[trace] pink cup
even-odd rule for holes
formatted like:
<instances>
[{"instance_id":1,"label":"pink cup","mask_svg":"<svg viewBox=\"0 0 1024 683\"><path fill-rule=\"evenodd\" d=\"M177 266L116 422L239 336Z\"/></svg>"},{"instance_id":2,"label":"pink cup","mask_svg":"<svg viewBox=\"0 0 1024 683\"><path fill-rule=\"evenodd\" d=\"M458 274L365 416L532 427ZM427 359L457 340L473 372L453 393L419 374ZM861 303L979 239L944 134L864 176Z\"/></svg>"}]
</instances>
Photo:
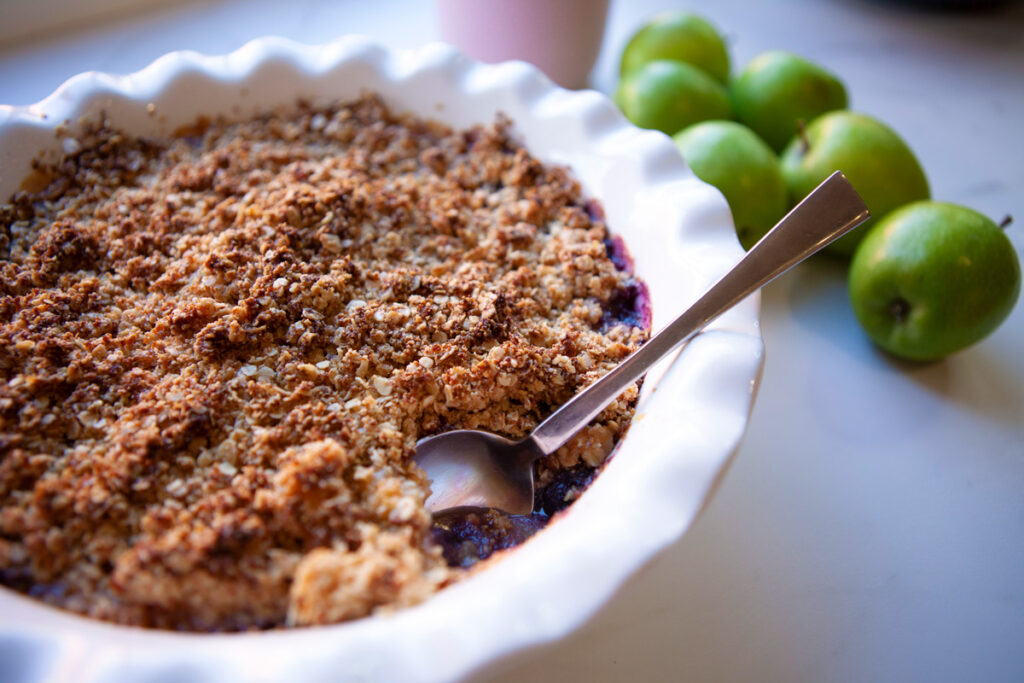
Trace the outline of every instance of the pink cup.
<instances>
[{"instance_id":1,"label":"pink cup","mask_svg":"<svg viewBox=\"0 0 1024 683\"><path fill-rule=\"evenodd\" d=\"M442 39L454 45L470 56L485 62L494 62L517 59L533 63L563 88L581 88L586 86L588 77L600 50L610 0L437 0Z\"/></svg>"}]
</instances>

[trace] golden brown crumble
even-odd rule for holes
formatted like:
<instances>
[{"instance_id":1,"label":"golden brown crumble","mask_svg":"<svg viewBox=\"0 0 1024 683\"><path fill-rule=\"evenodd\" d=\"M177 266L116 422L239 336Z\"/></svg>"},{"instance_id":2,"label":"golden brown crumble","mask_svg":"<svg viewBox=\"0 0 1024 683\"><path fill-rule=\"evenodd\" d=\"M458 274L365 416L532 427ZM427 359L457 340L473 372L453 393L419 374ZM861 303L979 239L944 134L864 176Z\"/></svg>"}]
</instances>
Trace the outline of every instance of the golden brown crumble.
<instances>
[{"instance_id":1,"label":"golden brown crumble","mask_svg":"<svg viewBox=\"0 0 1024 683\"><path fill-rule=\"evenodd\" d=\"M431 540L431 518L422 505L429 486L410 458L420 436L451 428L482 428L517 437L644 341L645 329L608 320L606 308L631 280L608 256L606 227L565 170L542 165L513 140L507 120L465 131L389 112L377 97L318 109L306 106L240 123L202 122L167 139L138 139L99 124L63 146L70 154L54 165L39 164L25 189L0 208L0 492L0 581L54 605L123 624L168 628L232 630L340 621L419 602L460 576ZM563 468L600 465L629 422L637 394L634 388L540 468L542 480Z\"/></svg>"}]
</instances>

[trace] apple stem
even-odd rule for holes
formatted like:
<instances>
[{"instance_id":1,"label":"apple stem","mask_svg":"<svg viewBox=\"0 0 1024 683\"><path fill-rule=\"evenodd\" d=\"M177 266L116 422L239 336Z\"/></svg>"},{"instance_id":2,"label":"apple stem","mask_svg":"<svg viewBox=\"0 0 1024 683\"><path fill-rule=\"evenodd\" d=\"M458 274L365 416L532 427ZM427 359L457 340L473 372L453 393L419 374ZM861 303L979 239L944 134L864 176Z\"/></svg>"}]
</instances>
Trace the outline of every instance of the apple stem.
<instances>
[{"instance_id":1,"label":"apple stem","mask_svg":"<svg viewBox=\"0 0 1024 683\"><path fill-rule=\"evenodd\" d=\"M1012 215L1008 214L1002 219L1003 220L999 223L999 227L1004 230L1013 223L1013 219Z\"/></svg>"},{"instance_id":2,"label":"apple stem","mask_svg":"<svg viewBox=\"0 0 1024 683\"><path fill-rule=\"evenodd\" d=\"M907 300L901 297L899 297L890 302L889 308L889 312L896 321L901 323L905 321L909 315L911 306Z\"/></svg>"},{"instance_id":3,"label":"apple stem","mask_svg":"<svg viewBox=\"0 0 1024 683\"><path fill-rule=\"evenodd\" d=\"M806 155L810 148L810 143L806 133L805 121L801 118L798 118L796 122L797 128L797 134L801 142L801 155Z\"/></svg>"}]
</instances>

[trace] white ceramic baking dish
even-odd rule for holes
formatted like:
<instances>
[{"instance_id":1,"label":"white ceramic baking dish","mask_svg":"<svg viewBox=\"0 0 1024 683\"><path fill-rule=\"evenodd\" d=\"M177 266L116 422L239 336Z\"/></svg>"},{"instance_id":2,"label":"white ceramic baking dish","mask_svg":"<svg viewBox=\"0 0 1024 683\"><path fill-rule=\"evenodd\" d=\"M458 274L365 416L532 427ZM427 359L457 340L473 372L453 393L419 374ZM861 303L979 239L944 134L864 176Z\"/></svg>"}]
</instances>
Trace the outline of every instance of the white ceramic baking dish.
<instances>
[{"instance_id":1,"label":"white ceramic baking dish","mask_svg":"<svg viewBox=\"0 0 1024 683\"><path fill-rule=\"evenodd\" d=\"M759 299L753 295L649 375L634 423L612 462L568 514L490 568L412 609L334 626L280 632L210 635L148 631L100 623L51 608L0 587L0 670L4 681L68 680L83 681L387 680L426 681L459 679L513 653L563 637L590 617L630 575L685 532L713 491L745 430L764 358L758 324ZM542 160L570 166L588 194L603 203L610 228L622 235L651 294L655 329L662 327L742 256L723 197L690 172L667 136L631 127L608 99L594 91L563 91L526 63L480 64L443 45L433 44L414 51L392 51L358 36L321 46L305 46L278 39L259 39L224 57L176 51L125 77L93 72L73 77L42 102L28 107L0 107L0 197L16 191L34 157L62 154L57 127L103 112L113 125L137 134L168 132L203 115L234 118L305 98L315 101L353 97L365 90L378 91L394 110L406 110L460 127L493 120L498 111L509 114L527 147Z\"/></svg>"}]
</instances>

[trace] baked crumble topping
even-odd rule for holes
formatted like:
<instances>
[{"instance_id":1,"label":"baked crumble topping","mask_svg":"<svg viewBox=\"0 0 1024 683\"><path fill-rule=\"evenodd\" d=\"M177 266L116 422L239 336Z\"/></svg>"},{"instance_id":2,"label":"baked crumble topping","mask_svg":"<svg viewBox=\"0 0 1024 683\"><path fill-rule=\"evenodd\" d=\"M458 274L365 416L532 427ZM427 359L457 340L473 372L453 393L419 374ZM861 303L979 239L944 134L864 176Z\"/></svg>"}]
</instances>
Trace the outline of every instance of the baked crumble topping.
<instances>
[{"instance_id":1,"label":"baked crumble topping","mask_svg":"<svg viewBox=\"0 0 1024 683\"><path fill-rule=\"evenodd\" d=\"M640 286L622 264L621 246L611 242L598 206L586 201L566 170L542 165L515 141L508 120L463 131L389 111L379 98L370 96L318 109L306 105L240 123L202 122L169 138L136 138L98 123L64 142L65 158L38 165L26 187L0 208L0 541L0 582L62 608L120 623L173 629L234 630L335 622L414 604L462 576L476 558L455 528L435 529L422 503L430 489L411 459L418 438L447 428L483 428L516 438L643 343L650 321L636 308ZM628 426L638 392L633 387L568 444L538 466L544 516L576 497ZM479 556L520 541L515 528Z\"/></svg>"}]
</instances>

